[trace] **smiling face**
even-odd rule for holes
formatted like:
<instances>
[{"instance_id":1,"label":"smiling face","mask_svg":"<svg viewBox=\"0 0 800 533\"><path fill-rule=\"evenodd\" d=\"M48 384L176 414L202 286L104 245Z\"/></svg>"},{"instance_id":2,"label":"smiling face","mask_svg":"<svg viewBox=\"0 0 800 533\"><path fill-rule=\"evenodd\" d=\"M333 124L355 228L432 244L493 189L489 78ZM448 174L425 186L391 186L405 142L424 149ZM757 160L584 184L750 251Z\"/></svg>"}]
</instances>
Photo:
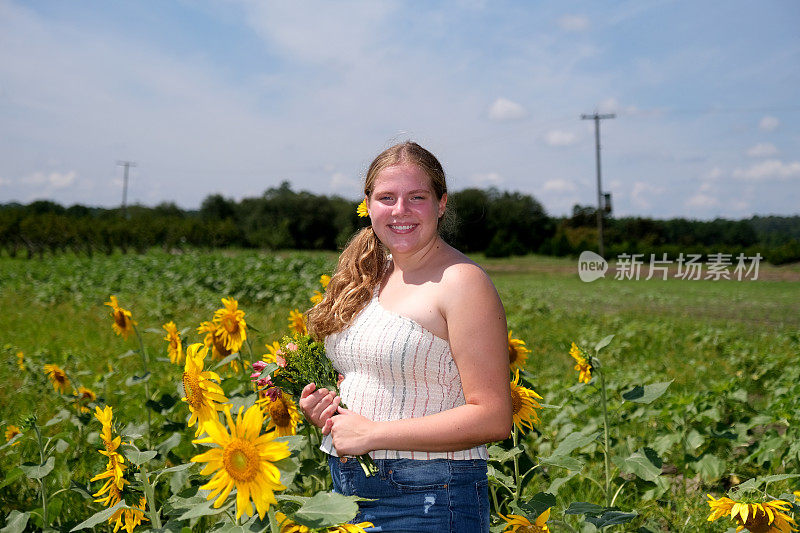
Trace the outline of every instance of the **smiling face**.
<instances>
[{"instance_id":1,"label":"smiling face","mask_svg":"<svg viewBox=\"0 0 800 533\"><path fill-rule=\"evenodd\" d=\"M425 171L415 164L407 162L403 162L382 169L375 179L371 194L367 199L373 229L380 240L393 255L410 255L432 245L438 238L438 221L444 212L447 198L445 193L440 200L434 192L430 178Z\"/></svg>"}]
</instances>

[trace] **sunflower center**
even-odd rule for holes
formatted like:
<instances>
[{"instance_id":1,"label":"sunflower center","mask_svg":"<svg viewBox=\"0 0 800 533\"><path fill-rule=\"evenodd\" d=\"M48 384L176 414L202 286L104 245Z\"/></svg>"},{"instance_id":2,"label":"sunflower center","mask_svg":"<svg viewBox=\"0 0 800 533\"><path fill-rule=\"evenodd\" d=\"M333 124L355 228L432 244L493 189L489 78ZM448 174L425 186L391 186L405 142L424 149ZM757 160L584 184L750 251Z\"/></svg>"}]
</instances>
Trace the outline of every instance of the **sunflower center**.
<instances>
[{"instance_id":1,"label":"sunflower center","mask_svg":"<svg viewBox=\"0 0 800 533\"><path fill-rule=\"evenodd\" d=\"M183 376L183 385L187 400L192 407L196 410L200 409L202 405L202 391L200 387L199 381L196 375L190 374L184 371Z\"/></svg>"},{"instance_id":2,"label":"sunflower center","mask_svg":"<svg viewBox=\"0 0 800 533\"><path fill-rule=\"evenodd\" d=\"M230 442L225 448L223 454L223 465L228 474L237 482L247 482L253 480L258 472L260 463L260 456L254 445L247 441L237 439Z\"/></svg>"},{"instance_id":3,"label":"sunflower center","mask_svg":"<svg viewBox=\"0 0 800 533\"><path fill-rule=\"evenodd\" d=\"M229 315L222 319L222 324L225 329L231 334L237 332L239 327L238 322L233 316Z\"/></svg>"},{"instance_id":4,"label":"sunflower center","mask_svg":"<svg viewBox=\"0 0 800 533\"><path fill-rule=\"evenodd\" d=\"M270 416L276 425L282 427L290 426L291 419L290 414L285 404L281 398L270 404L269 411Z\"/></svg>"},{"instance_id":5,"label":"sunflower center","mask_svg":"<svg viewBox=\"0 0 800 533\"><path fill-rule=\"evenodd\" d=\"M512 405L512 409L514 415L518 414L522 409L523 405L523 401L519 391L511 389Z\"/></svg>"},{"instance_id":6,"label":"sunflower center","mask_svg":"<svg viewBox=\"0 0 800 533\"><path fill-rule=\"evenodd\" d=\"M127 318L125 314L120 310L116 310L114 313L114 319L117 326L125 330L127 323Z\"/></svg>"},{"instance_id":7,"label":"sunflower center","mask_svg":"<svg viewBox=\"0 0 800 533\"><path fill-rule=\"evenodd\" d=\"M518 355L517 351L515 347L509 344L508 347L509 361L512 365L517 359Z\"/></svg>"},{"instance_id":8,"label":"sunflower center","mask_svg":"<svg viewBox=\"0 0 800 533\"><path fill-rule=\"evenodd\" d=\"M744 525L751 533L767 533L772 529L769 523L766 513L758 510L754 510L751 505L751 511L754 511L754 514L748 517L748 519Z\"/></svg>"},{"instance_id":9,"label":"sunflower center","mask_svg":"<svg viewBox=\"0 0 800 533\"><path fill-rule=\"evenodd\" d=\"M231 352L227 348L225 344L222 340L218 334L214 334L212 342L215 349L218 354L221 358L227 357Z\"/></svg>"}]
</instances>

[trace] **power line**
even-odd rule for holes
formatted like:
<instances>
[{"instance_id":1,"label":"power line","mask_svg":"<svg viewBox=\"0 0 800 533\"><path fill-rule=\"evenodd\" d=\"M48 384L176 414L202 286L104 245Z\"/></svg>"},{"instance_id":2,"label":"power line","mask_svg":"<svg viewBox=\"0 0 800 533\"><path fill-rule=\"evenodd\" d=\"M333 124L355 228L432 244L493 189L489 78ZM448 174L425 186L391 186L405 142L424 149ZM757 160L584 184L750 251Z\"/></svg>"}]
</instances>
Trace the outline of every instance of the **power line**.
<instances>
[{"instance_id":1,"label":"power line","mask_svg":"<svg viewBox=\"0 0 800 533\"><path fill-rule=\"evenodd\" d=\"M125 161L118 161L117 164L119 166L123 166L124 168L123 197L122 195L122 212L124 217L127 218L127 192L129 171L129 167L133 166L133 167L137 166L135 162Z\"/></svg>"},{"instance_id":2,"label":"power line","mask_svg":"<svg viewBox=\"0 0 800 533\"><path fill-rule=\"evenodd\" d=\"M594 120L595 124L596 156L596 165L598 200L597 217L598 233L599 255L604 258L603 231L603 221L602 223L604 208L603 203L604 197L601 184L601 170L600 147L600 120L605 119L612 119L617 116L614 114L606 114L602 115L595 113L592 115L581 115L581 119L585 120L590 119Z\"/></svg>"}]
</instances>

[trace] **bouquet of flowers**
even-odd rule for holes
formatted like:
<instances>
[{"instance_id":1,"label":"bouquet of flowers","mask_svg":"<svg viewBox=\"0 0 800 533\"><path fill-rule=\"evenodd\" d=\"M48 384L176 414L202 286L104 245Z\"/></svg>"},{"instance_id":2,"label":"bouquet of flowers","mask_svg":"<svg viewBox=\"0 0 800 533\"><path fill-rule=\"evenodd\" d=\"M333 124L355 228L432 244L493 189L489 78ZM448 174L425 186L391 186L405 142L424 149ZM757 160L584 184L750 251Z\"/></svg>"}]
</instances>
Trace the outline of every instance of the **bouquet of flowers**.
<instances>
[{"instance_id":1,"label":"bouquet of flowers","mask_svg":"<svg viewBox=\"0 0 800 533\"><path fill-rule=\"evenodd\" d=\"M309 334L291 337L285 336L274 354L274 361L259 361L252 364L254 372L251 376L257 384L268 396L279 395L281 390L290 395L298 404L303 387L312 382L319 388L326 388L338 392L338 379L339 375L326 355L323 343L312 339ZM370 476L378 471L369 454L358 456L359 463L366 476ZM341 402L342 407L347 407Z\"/></svg>"}]
</instances>

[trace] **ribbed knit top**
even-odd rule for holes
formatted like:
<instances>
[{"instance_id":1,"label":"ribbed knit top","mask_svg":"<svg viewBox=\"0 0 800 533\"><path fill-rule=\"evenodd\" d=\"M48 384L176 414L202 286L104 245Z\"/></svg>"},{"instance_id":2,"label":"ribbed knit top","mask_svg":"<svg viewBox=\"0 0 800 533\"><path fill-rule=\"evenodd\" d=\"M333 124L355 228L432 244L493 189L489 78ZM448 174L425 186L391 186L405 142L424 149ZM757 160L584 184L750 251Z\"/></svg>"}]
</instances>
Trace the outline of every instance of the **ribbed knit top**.
<instances>
[{"instance_id":1,"label":"ribbed knit top","mask_svg":"<svg viewBox=\"0 0 800 533\"><path fill-rule=\"evenodd\" d=\"M356 316L351 326L337 333L329 335L325 340L326 353L345 380L340 385L341 399L348 408L372 420L385 421L420 417L436 413L465 404L461 380L447 340L435 335L413 320L384 309L379 303L377 287L373 299ZM369 454L375 459L488 459L486 447L482 445L466 450L443 452L429 452L394 450L375 450Z\"/></svg>"}]
</instances>

